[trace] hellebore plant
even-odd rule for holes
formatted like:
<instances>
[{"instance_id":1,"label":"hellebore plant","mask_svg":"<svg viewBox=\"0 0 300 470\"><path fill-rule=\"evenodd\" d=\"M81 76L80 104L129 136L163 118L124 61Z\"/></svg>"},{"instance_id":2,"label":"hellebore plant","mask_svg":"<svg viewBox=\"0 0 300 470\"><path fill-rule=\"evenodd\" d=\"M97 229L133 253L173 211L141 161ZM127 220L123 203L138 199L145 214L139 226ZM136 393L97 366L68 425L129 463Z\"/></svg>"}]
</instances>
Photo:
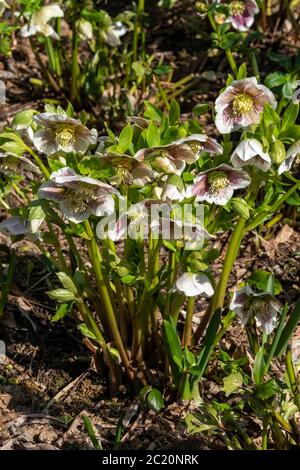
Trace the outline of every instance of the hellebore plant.
<instances>
[{"instance_id":1,"label":"hellebore plant","mask_svg":"<svg viewBox=\"0 0 300 470\"><path fill-rule=\"evenodd\" d=\"M24 111L14 118L12 126L0 134L0 169L6 178L14 178L11 173L25 170L26 191L18 189L24 200L24 207L12 209L3 197L0 203L11 216L1 223L0 230L11 235L13 242L29 236L56 272L49 295L59 305L52 321L56 322L71 314L82 333L94 346L95 352L107 366L113 392L117 391L124 372L132 389L157 386L156 374L150 372L154 369L175 385L178 394L189 399L196 393L198 382L205 373L210 356L236 314L243 324L256 322L258 337L263 331L263 344L266 351L272 338L284 324L280 318L282 308L272 293L257 293L247 286L235 293L230 304L226 295L229 278L245 235L275 216L278 210L299 189L300 183L288 173L298 156L300 137L296 121L300 105L291 101L277 112L275 95L253 77L246 78L246 68L244 64L239 71L240 79L229 81L216 100L216 127L224 137L222 144L205 134L197 119L181 122L178 102L172 102L167 115L146 102L145 117L131 119L118 136L107 127L107 136L98 137L96 132L74 117L70 106L67 111L47 105L45 112ZM231 234L220 277L214 278L211 264L220 254L213 248L214 240L225 231ZM196 301L200 296L208 307L195 330L193 323Z\"/></svg>"}]
</instances>

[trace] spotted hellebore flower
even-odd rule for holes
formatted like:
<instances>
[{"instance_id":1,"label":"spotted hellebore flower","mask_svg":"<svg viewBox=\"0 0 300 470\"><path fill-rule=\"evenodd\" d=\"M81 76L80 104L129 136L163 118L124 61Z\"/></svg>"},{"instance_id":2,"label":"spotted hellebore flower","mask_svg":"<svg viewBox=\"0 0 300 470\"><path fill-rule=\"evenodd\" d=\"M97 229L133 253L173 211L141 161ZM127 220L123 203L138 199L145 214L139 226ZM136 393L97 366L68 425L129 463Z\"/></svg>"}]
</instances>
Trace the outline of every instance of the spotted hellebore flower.
<instances>
[{"instance_id":1,"label":"spotted hellebore flower","mask_svg":"<svg viewBox=\"0 0 300 470\"><path fill-rule=\"evenodd\" d=\"M248 31L251 26L253 25L254 21L254 17L259 11L258 5L255 0L246 0L244 1L231 1L229 4L230 17L228 22L231 22L232 26L237 30L243 32Z\"/></svg>"},{"instance_id":2,"label":"spotted hellebore flower","mask_svg":"<svg viewBox=\"0 0 300 470\"><path fill-rule=\"evenodd\" d=\"M207 152L211 154L222 154L222 147L213 139L203 134L193 134L191 136L179 139L168 145L142 149L136 153L135 157L139 159L145 159L150 162L153 169L160 172L180 175L184 169L186 164L192 164L197 161L204 152Z\"/></svg>"},{"instance_id":3,"label":"spotted hellebore flower","mask_svg":"<svg viewBox=\"0 0 300 470\"><path fill-rule=\"evenodd\" d=\"M249 185L251 180L249 176L245 171L234 168L226 164L222 164L217 167L198 174L194 180L194 184L186 189L186 196L189 197L196 196L196 201L206 201L211 204L214 203L218 205L226 205L233 195L234 190L244 188Z\"/></svg>"},{"instance_id":4,"label":"spotted hellebore flower","mask_svg":"<svg viewBox=\"0 0 300 470\"><path fill-rule=\"evenodd\" d=\"M241 128L246 128L251 125L260 123L260 116L266 104L270 105L275 109L277 105L276 99L271 91L266 86L257 83L256 77L252 77L234 81L220 94L215 103L216 112L217 114L215 124L220 133L225 134Z\"/></svg>"},{"instance_id":5,"label":"spotted hellebore flower","mask_svg":"<svg viewBox=\"0 0 300 470\"><path fill-rule=\"evenodd\" d=\"M113 187L92 178L76 174L74 170L68 167L65 167L51 174L50 180L42 184L38 191L38 198L50 200L58 203L61 211L68 220L77 223L87 220L92 213L97 216L110 215L114 210L114 201L112 194L118 193Z\"/></svg>"},{"instance_id":6,"label":"spotted hellebore flower","mask_svg":"<svg viewBox=\"0 0 300 470\"><path fill-rule=\"evenodd\" d=\"M173 286L169 292L179 292L184 294L188 297L192 297L200 295L207 297L211 297L214 293L213 287L208 277L203 273L197 273L197 274L190 272L186 272L181 275L175 282Z\"/></svg>"},{"instance_id":7,"label":"spotted hellebore flower","mask_svg":"<svg viewBox=\"0 0 300 470\"><path fill-rule=\"evenodd\" d=\"M97 132L95 128L90 130L78 120L71 118L66 115L47 113L43 113L33 117L34 122L43 128L34 133L33 142L38 151L47 155L52 155L60 151L68 153L69 152L75 152L80 154L84 154L90 145L95 145L97 142Z\"/></svg>"},{"instance_id":8,"label":"spotted hellebore flower","mask_svg":"<svg viewBox=\"0 0 300 470\"><path fill-rule=\"evenodd\" d=\"M37 174L41 173L39 168L36 166L28 159L26 157L9 154L0 153L0 173L10 176L17 174L22 174L26 172L37 173Z\"/></svg>"},{"instance_id":9,"label":"spotted hellebore flower","mask_svg":"<svg viewBox=\"0 0 300 470\"><path fill-rule=\"evenodd\" d=\"M263 332L268 335L272 333L277 324L277 317L282 308L280 303L272 294L264 292L258 294L253 292L253 291L249 285L246 285L234 293L230 306L230 309L235 311L244 327L253 316L256 322L257 326L262 328Z\"/></svg>"},{"instance_id":10,"label":"spotted hellebore flower","mask_svg":"<svg viewBox=\"0 0 300 470\"><path fill-rule=\"evenodd\" d=\"M251 138L242 141L237 147L233 153L231 157L230 161L234 167L239 168L244 167L242 166L252 165L258 168L264 172L268 171L271 166L271 159L269 155L265 151L264 153L262 145L257 139Z\"/></svg>"},{"instance_id":11,"label":"spotted hellebore flower","mask_svg":"<svg viewBox=\"0 0 300 470\"><path fill-rule=\"evenodd\" d=\"M116 184L119 185L123 183L127 185L143 186L153 180L157 174L151 167L149 163L140 160L134 157L127 155L109 154L105 154L101 159L104 164L112 167L115 174L111 179L112 184Z\"/></svg>"},{"instance_id":12,"label":"spotted hellebore flower","mask_svg":"<svg viewBox=\"0 0 300 470\"><path fill-rule=\"evenodd\" d=\"M22 27L20 32L23 37L29 37L34 35L40 33L47 37L51 36L58 41L60 39L58 35L52 26L47 23L53 18L58 18L64 16L64 12L58 4L50 4L52 5L47 5L34 12L31 18L29 23Z\"/></svg>"},{"instance_id":13,"label":"spotted hellebore flower","mask_svg":"<svg viewBox=\"0 0 300 470\"><path fill-rule=\"evenodd\" d=\"M278 173L279 175L285 172L290 170L293 164L296 159L299 159L300 151L300 140L299 140L293 144L288 150L285 158L280 165L278 169Z\"/></svg>"}]
</instances>

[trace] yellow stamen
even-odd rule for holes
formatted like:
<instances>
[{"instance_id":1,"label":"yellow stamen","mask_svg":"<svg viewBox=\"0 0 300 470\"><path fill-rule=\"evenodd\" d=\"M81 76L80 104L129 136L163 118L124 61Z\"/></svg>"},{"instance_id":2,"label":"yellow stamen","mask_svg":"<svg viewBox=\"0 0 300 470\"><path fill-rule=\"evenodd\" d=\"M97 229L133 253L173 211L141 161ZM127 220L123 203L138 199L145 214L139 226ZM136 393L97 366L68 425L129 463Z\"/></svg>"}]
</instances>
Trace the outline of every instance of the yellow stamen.
<instances>
[{"instance_id":1,"label":"yellow stamen","mask_svg":"<svg viewBox=\"0 0 300 470\"><path fill-rule=\"evenodd\" d=\"M230 11L231 15L241 15L244 13L245 7L244 2L240 1L232 1L230 5Z\"/></svg>"},{"instance_id":2,"label":"yellow stamen","mask_svg":"<svg viewBox=\"0 0 300 470\"><path fill-rule=\"evenodd\" d=\"M224 189L229 184L229 180L225 172L219 171L215 171L217 172L212 172L208 177L208 182L210 186L210 190L214 193Z\"/></svg>"},{"instance_id":3,"label":"yellow stamen","mask_svg":"<svg viewBox=\"0 0 300 470\"><path fill-rule=\"evenodd\" d=\"M235 116L246 115L250 113L253 109L253 100L251 97L244 94L240 94L234 99L233 104L233 115Z\"/></svg>"}]
</instances>

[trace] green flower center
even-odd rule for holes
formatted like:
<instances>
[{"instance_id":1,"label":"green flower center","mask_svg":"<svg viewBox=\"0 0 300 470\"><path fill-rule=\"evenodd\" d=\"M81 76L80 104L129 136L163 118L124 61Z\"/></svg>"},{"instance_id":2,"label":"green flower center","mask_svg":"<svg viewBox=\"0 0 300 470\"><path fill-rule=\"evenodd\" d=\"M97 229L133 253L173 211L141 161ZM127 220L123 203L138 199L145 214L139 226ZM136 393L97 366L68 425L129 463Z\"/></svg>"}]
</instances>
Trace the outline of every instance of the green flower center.
<instances>
[{"instance_id":1,"label":"green flower center","mask_svg":"<svg viewBox=\"0 0 300 470\"><path fill-rule=\"evenodd\" d=\"M118 179L123 182L127 182L130 176L130 175L132 168L132 162L129 161L129 159L117 158L113 160L112 165L116 172Z\"/></svg>"},{"instance_id":2,"label":"green flower center","mask_svg":"<svg viewBox=\"0 0 300 470\"><path fill-rule=\"evenodd\" d=\"M69 144L74 142L75 138L75 133L73 129L67 128L62 128L64 129L60 129L56 134L56 139L60 146L63 147L67 147Z\"/></svg>"},{"instance_id":3,"label":"green flower center","mask_svg":"<svg viewBox=\"0 0 300 470\"><path fill-rule=\"evenodd\" d=\"M191 149L196 156L200 153L203 147L200 142L196 141L191 141L187 143Z\"/></svg>"},{"instance_id":4,"label":"green flower center","mask_svg":"<svg viewBox=\"0 0 300 470\"><path fill-rule=\"evenodd\" d=\"M230 11L231 15L241 15L244 13L245 7L244 2L240 1L232 1L230 5Z\"/></svg>"},{"instance_id":5,"label":"green flower center","mask_svg":"<svg viewBox=\"0 0 300 470\"><path fill-rule=\"evenodd\" d=\"M214 193L224 189L224 188L228 186L229 182L229 180L225 172L219 171L217 172L212 172L208 177L208 182L210 186L210 190Z\"/></svg>"},{"instance_id":6,"label":"green flower center","mask_svg":"<svg viewBox=\"0 0 300 470\"><path fill-rule=\"evenodd\" d=\"M251 97L244 94L240 94L234 99L233 104L233 115L236 116L245 115L249 113L253 110L253 100Z\"/></svg>"},{"instance_id":7,"label":"green flower center","mask_svg":"<svg viewBox=\"0 0 300 470\"><path fill-rule=\"evenodd\" d=\"M86 211L92 201L97 199L95 192L95 188L85 185L80 186L75 189L66 189L65 196L67 204L74 212L80 214Z\"/></svg>"}]
</instances>

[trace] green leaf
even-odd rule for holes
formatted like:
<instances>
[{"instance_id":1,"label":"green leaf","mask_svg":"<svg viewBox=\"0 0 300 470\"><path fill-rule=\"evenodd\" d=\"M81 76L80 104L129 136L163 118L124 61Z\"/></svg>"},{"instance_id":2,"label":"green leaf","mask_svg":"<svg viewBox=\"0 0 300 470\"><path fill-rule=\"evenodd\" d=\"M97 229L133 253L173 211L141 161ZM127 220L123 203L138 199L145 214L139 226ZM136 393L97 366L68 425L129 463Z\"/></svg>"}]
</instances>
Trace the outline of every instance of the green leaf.
<instances>
[{"instance_id":1,"label":"green leaf","mask_svg":"<svg viewBox=\"0 0 300 470\"><path fill-rule=\"evenodd\" d=\"M165 345L167 355L170 363L175 383L179 384L181 374L183 359L183 355L182 351L179 336L176 327L172 318L169 320L164 320L163 327L163 337ZM178 361L173 361L175 356L180 361L181 367L179 367Z\"/></svg>"},{"instance_id":2,"label":"green leaf","mask_svg":"<svg viewBox=\"0 0 300 470\"><path fill-rule=\"evenodd\" d=\"M272 274L267 271L263 270L255 270L248 279L248 283L257 287L258 289L266 292L268 287L268 283L270 274ZM275 277L274 282L274 295L277 295L281 293L283 289L281 283Z\"/></svg>"},{"instance_id":3,"label":"green leaf","mask_svg":"<svg viewBox=\"0 0 300 470\"><path fill-rule=\"evenodd\" d=\"M195 106L194 107L192 111L195 116L200 116L205 114L210 111L211 106L209 104L203 103L205 104L198 104Z\"/></svg>"},{"instance_id":4,"label":"green leaf","mask_svg":"<svg viewBox=\"0 0 300 470\"><path fill-rule=\"evenodd\" d=\"M239 68L238 73L236 79L239 80L243 79L247 77L247 67L245 63L243 63Z\"/></svg>"},{"instance_id":5,"label":"green leaf","mask_svg":"<svg viewBox=\"0 0 300 470\"><path fill-rule=\"evenodd\" d=\"M72 303L64 303L60 305L56 311L55 315L51 318L51 323L58 321L65 317L70 311L72 307Z\"/></svg>"},{"instance_id":6,"label":"green leaf","mask_svg":"<svg viewBox=\"0 0 300 470\"><path fill-rule=\"evenodd\" d=\"M275 379L271 379L266 382L258 386L256 390L255 395L259 398L263 400L266 400L274 396L282 391L282 389L276 381Z\"/></svg>"},{"instance_id":7,"label":"green leaf","mask_svg":"<svg viewBox=\"0 0 300 470\"><path fill-rule=\"evenodd\" d=\"M153 121L151 121L148 128L147 127L146 136L147 142L149 147L155 147L160 145L160 134L159 130L156 125Z\"/></svg>"},{"instance_id":8,"label":"green leaf","mask_svg":"<svg viewBox=\"0 0 300 470\"><path fill-rule=\"evenodd\" d=\"M151 103L147 101L145 101L145 108L144 117L152 120L156 120L160 122L163 116L163 115L162 111Z\"/></svg>"},{"instance_id":9,"label":"green leaf","mask_svg":"<svg viewBox=\"0 0 300 470\"><path fill-rule=\"evenodd\" d=\"M77 289L72 279L64 272L59 272L56 274L64 288L74 293L75 294L77 294Z\"/></svg>"},{"instance_id":10,"label":"green leaf","mask_svg":"<svg viewBox=\"0 0 300 470\"><path fill-rule=\"evenodd\" d=\"M265 368L264 354L265 350L263 346L259 349L259 350L255 357L255 359L253 369L253 375L256 385L260 384L264 374Z\"/></svg>"},{"instance_id":11,"label":"green leaf","mask_svg":"<svg viewBox=\"0 0 300 470\"><path fill-rule=\"evenodd\" d=\"M132 68L137 76L138 77L143 77L145 74L145 68L142 62L138 61L136 61L132 63Z\"/></svg>"},{"instance_id":12,"label":"green leaf","mask_svg":"<svg viewBox=\"0 0 300 470\"><path fill-rule=\"evenodd\" d=\"M241 373L239 372L233 372L228 376L223 379L224 384L222 389L225 393L226 397L239 390L243 384L243 377Z\"/></svg>"},{"instance_id":13,"label":"green leaf","mask_svg":"<svg viewBox=\"0 0 300 470\"><path fill-rule=\"evenodd\" d=\"M149 393L148 392L147 399L148 405L149 405L151 409L157 412L159 412L165 405L164 400L161 393L158 389L154 388L153 387Z\"/></svg>"},{"instance_id":14,"label":"green leaf","mask_svg":"<svg viewBox=\"0 0 300 470\"><path fill-rule=\"evenodd\" d=\"M180 116L180 107L177 101L176 100L172 100L170 105L169 116L169 121L171 126L175 125L178 123Z\"/></svg>"},{"instance_id":15,"label":"green leaf","mask_svg":"<svg viewBox=\"0 0 300 470\"><path fill-rule=\"evenodd\" d=\"M88 327L85 323L82 323L78 325L78 328L82 334L82 335L87 337L91 339L97 340L97 337L95 335Z\"/></svg>"},{"instance_id":16,"label":"green leaf","mask_svg":"<svg viewBox=\"0 0 300 470\"><path fill-rule=\"evenodd\" d=\"M297 119L299 111L299 104L291 103L290 104L285 111L282 118L282 131L286 130L294 125Z\"/></svg>"},{"instance_id":17,"label":"green leaf","mask_svg":"<svg viewBox=\"0 0 300 470\"><path fill-rule=\"evenodd\" d=\"M266 76L265 80L264 81L265 86L266 86L271 89L282 85L285 84L288 79L288 76L289 75L278 72L274 72Z\"/></svg>"},{"instance_id":18,"label":"green leaf","mask_svg":"<svg viewBox=\"0 0 300 470\"><path fill-rule=\"evenodd\" d=\"M73 292L66 289L59 288L51 291L48 291L47 293L49 297L58 302L64 303L67 302L73 301L75 300L75 296Z\"/></svg>"},{"instance_id":19,"label":"green leaf","mask_svg":"<svg viewBox=\"0 0 300 470\"><path fill-rule=\"evenodd\" d=\"M299 298L296 303L294 308L290 315L288 320L283 330L281 335L277 346L275 351L275 355L278 356L282 355L285 351L289 341L293 334L300 320L300 298Z\"/></svg>"},{"instance_id":20,"label":"green leaf","mask_svg":"<svg viewBox=\"0 0 300 470\"><path fill-rule=\"evenodd\" d=\"M37 112L34 110L25 110L16 114L13 119L12 124L13 128L16 129L17 127L22 128L26 128L30 126L32 122L32 119L33 115Z\"/></svg>"},{"instance_id":21,"label":"green leaf","mask_svg":"<svg viewBox=\"0 0 300 470\"><path fill-rule=\"evenodd\" d=\"M102 450L102 448L101 444L98 440L95 434L95 432L92 424L90 420L87 416L82 416L83 421L87 432L90 438L92 443L95 450Z\"/></svg>"},{"instance_id":22,"label":"green leaf","mask_svg":"<svg viewBox=\"0 0 300 470\"><path fill-rule=\"evenodd\" d=\"M157 75L164 75L171 72L172 70L172 66L167 64L162 64L154 69L154 73Z\"/></svg>"},{"instance_id":23,"label":"green leaf","mask_svg":"<svg viewBox=\"0 0 300 470\"><path fill-rule=\"evenodd\" d=\"M118 146L117 145L118 152L122 154L126 152L130 146L132 141L133 133L133 132L131 127L129 123L122 131L119 137Z\"/></svg>"},{"instance_id":24,"label":"green leaf","mask_svg":"<svg viewBox=\"0 0 300 470\"><path fill-rule=\"evenodd\" d=\"M221 310L219 307L214 313L211 319L206 332L205 338L203 342L202 348L198 358L198 365L200 368L200 378L204 373L213 350L214 345L220 322L221 316Z\"/></svg>"}]
</instances>

